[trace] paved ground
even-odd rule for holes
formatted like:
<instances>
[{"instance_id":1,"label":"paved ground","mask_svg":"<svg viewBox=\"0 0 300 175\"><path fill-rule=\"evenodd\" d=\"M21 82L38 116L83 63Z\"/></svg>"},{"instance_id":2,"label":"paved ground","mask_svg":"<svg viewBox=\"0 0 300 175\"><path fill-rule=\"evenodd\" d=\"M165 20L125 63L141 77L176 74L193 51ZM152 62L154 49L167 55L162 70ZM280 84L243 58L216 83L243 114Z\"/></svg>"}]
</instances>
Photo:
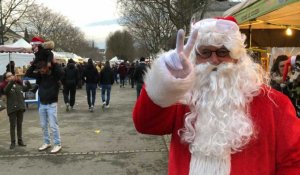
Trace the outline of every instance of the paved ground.
<instances>
[{"instance_id":1,"label":"paved ground","mask_svg":"<svg viewBox=\"0 0 300 175\"><path fill-rule=\"evenodd\" d=\"M24 141L28 147L18 147L14 150L9 150L10 141L9 132L9 122L5 111L0 112L0 175L39 175L43 174L52 175L66 175L70 174L75 175L162 175L167 174L168 152L168 137L153 136L138 134L135 129L132 122L131 112L136 99L135 90L127 86L121 89L117 84L112 87L111 108L102 110L100 103L100 91L97 92L95 111L92 113L88 111L86 99L85 90L78 90L76 97L76 109L66 113L61 92L58 107L58 118L59 122L63 148L61 152L55 155L49 153L49 151L42 152L38 152L37 149L42 143L42 132L39 123L39 119L36 105L32 104L24 115L23 129Z\"/></svg>"}]
</instances>

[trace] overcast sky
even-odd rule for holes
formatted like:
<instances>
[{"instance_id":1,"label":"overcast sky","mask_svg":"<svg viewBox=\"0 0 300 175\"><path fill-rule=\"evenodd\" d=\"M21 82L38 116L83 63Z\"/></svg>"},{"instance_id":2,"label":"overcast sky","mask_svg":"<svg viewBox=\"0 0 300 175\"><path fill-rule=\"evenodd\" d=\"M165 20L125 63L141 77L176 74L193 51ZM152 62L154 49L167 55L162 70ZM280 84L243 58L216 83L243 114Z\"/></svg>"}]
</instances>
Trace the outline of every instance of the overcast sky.
<instances>
[{"instance_id":1,"label":"overcast sky","mask_svg":"<svg viewBox=\"0 0 300 175\"><path fill-rule=\"evenodd\" d=\"M96 44L99 48L105 48L105 40L109 33L117 30L122 28L118 25L117 20L119 17L116 11L116 0L86 0L82 1L76 0L36 0L37 3L41 3L54 11L60 13L68 18L69 18L70 22L81 29L85 33L87 40L94 40Z\"/></svg>"}]
</instances>

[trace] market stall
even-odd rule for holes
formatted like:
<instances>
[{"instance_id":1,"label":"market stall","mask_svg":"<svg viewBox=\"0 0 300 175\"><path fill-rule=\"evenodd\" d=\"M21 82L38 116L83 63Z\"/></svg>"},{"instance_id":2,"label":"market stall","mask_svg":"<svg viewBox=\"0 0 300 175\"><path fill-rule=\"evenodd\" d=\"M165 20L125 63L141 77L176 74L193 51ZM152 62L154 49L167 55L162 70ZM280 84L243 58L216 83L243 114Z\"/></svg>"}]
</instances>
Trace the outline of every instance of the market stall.
<instances>
[{"instance_id":1,"label":"market stall","mask_svg":"<svg viewBox=\"0 0 300 175\"><path fill-rule=\"evenodd\" d=\"M34 55L31 50L31 45L28 43L23 39L20 39L14 43L10 45L0 45L0 75L2 75L6 70L6 66L10 61L14 61L15 63L15 68L17 68L16 73L18 74L22 74L23 72L23 68L28 66L33 59L34 57Z\"/></svg>"},{"instance_id":2,"label":"market stall","mask_svg":"<svg viewBox=\"0 0 300 175\"><path fill-rule=\"evenodd\" d=\"M258 48L267 51L268 54L270 54L270 59L269 63L272 65L272 60L281 54L293 55L299 53L300 41L300 11L299 13L300 5L300 0L287 0L283 1L275 0L248 0L240 3L224 12L223 16L233 16L236 18L241 30L247 37L246 41L247 45L250 49L254 48ZM293 32L289 35L287 35L286 31Z\"/></svg>"}]
</instances>

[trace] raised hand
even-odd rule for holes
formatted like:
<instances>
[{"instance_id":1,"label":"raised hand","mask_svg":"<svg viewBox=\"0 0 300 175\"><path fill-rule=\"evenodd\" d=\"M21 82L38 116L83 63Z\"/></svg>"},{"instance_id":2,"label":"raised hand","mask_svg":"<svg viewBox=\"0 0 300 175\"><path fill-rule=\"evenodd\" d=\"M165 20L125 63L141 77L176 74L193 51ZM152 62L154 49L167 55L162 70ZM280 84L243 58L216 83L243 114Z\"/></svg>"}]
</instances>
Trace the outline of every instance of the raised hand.
<instances>
[{"instance_id":1,"label":"raised hand","mask_svg":"<svg viewBox=\"0 0 300 175\"><path fill-rule=\"evenodd\" d=\"M165 58L165 62L171 74L177 78L184 78L191 72L192 66L191 61L190 63L189 57L194 46L197 38L198 32L197 30L192 31L192 32L186 44L187 45L184 45L184 41L185 33L182 29L180 29L177 34L176 47L176 49L168 54Z\"/></svg>"}]
</instances>

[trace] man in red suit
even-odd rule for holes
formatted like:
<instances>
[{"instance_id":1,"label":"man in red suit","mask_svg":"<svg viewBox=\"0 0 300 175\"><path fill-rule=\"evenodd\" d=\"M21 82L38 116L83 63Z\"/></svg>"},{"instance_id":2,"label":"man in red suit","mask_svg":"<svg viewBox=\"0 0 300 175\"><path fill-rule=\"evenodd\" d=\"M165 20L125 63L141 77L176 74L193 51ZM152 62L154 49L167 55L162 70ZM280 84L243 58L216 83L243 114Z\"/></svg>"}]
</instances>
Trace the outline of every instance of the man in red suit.
<instances>
[{"instance_id":1,"label":"man in red suit","mask_svg":"<svg viewBox=\"0 0 300 175\"><path fill-rule=\"evenodd\" d=\"M244 43L245 37L240 33L238 25L233 17L226 18L204 19L192 25L191 35L184 47L184 30L179 30L177 37L176 49L163 54L158 59L154 61L144 80L145 84L133 110L133 118L136 129L141 133L159 135L172 134L169 158L169 175L285 175L300 175L300 121L296 116L294 107L286 96L268 86L268 77L259 64L254 63L246 51Z\"/></svg>"}]
</instances>

